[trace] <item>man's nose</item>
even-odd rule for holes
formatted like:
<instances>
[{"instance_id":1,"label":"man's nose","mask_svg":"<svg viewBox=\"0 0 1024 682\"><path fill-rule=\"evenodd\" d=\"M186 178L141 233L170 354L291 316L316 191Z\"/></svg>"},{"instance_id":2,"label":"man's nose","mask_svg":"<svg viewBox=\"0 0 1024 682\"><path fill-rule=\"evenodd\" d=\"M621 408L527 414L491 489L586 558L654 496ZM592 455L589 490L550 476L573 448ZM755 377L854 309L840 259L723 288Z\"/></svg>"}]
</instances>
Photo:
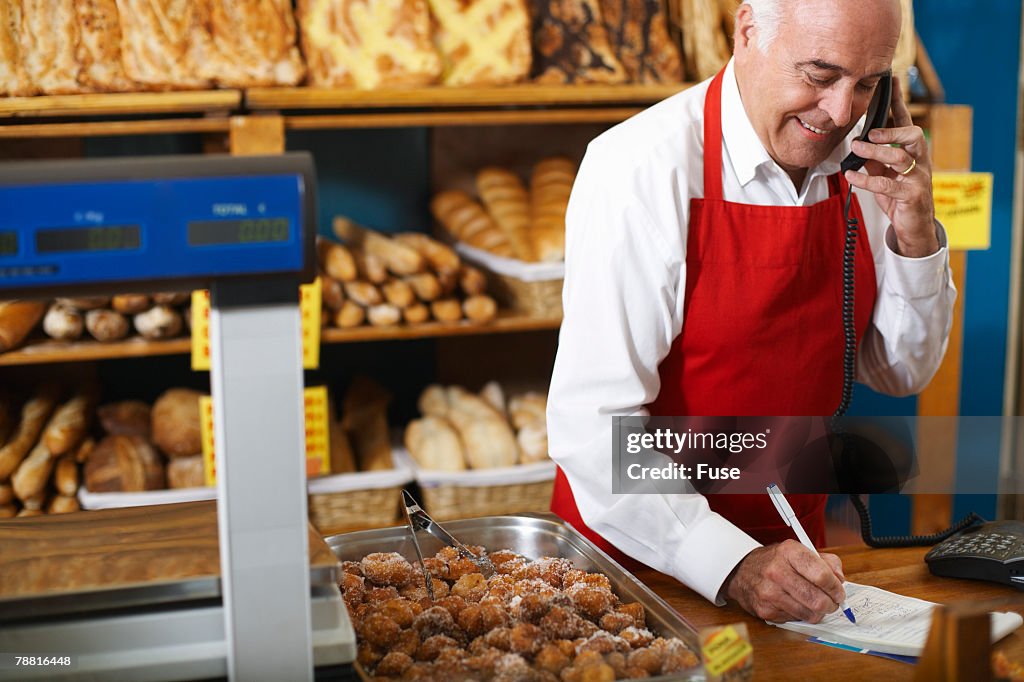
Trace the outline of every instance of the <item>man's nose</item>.
<instances>
[{"instance_id":1,"label":"man's nose","mask_svg":"<svg viewBox=\"0 0 1024 682\"><path fill-rule=\"evenodd\" d=\"M854 88L837 85L828 90L818 105L828 114L837 128L843 128L849 124L852 118L854 101Z\"/></svg>"}]
</instances>

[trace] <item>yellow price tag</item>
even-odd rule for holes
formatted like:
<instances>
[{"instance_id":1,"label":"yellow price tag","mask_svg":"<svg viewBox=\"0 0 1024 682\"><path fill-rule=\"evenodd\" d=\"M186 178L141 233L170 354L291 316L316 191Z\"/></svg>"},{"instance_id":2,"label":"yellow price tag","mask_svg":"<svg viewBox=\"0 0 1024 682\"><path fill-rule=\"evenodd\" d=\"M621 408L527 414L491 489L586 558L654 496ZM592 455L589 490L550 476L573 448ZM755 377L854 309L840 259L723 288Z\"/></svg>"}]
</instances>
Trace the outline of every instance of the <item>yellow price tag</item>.
<instances>
[{"instance_id":1,"label":"yellow price tag","mask_svg":"<svg viewBox=\"0 0 1024 682\"><path fill-rule=\"evenodd\" d=\"M322 285L319 276L313 283L300 286L300 306L303 368L308 369L315 369L319 367ZM191 365L193 370L210 370L210 328L209 324L210 304L209 292L205 290L193 291L191 315L192 322Z\"/></svg>"},{"instance_id":2,"label":"yellow price tag","mask_svg":"<svg viewBox=\"0 0 1024 682\"><path fill-rule=\"evenodd\" d=\"M329 473L330 469L328 424L327 389L323 386L305 388L304 394L306 465L307 476L314 476ZM215 450L212 399L208 395L200 398L202 452L206 485L213 487L216 483Z\"/></svg>"},{"instance_id":3,"label":"yellow price tag","mask_svg":"<svg viewBox=\"0 0 1024 682\"><path fill-rule=\"evenodd\" d=\"M990 248L993 181L993 173L955 173L935 172L932 179L936 218L946 230L949 248L955 250L984 250Z\"/></svg>"},{"instance_id":4,"label":"yellow price tag","mask_svg":"<svg viewBox=\"0 0 1024 682\"><path fill-rule=\"evenodd\" d=\"M702 637L702 652L707 672L711 675L717 677L728 671L745 665L753 650L748 640L741 636L735 627L731 625L724 628L718 629Z\"/></svg>"}]
</instances>

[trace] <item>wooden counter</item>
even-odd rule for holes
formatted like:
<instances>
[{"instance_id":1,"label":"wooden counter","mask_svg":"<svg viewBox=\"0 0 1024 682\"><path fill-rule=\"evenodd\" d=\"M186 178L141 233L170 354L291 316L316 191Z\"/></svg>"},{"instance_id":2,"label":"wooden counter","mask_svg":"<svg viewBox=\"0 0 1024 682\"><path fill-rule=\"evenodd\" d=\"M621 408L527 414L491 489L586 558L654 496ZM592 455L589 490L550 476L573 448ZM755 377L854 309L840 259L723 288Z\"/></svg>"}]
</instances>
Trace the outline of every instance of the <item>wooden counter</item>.
<instances>
[{"instance_id":1,"label":"wooden counter","mask_svg":"<svg viewBox=\"0 0 1024 682\"><path fill-rule=\"evenodd\" d=\"M887 682L912 679L915 666L873 656L855 653L808 642L802 635L769 625L749 615L734 605L717 608L673 579L650 569L640 569L635 575L683 614L696 628L739 622L747 623L754 648L755 680L825 680L829 681L883 679ZM851 581L871 585L909 596L941 603L948 603L1020 596L1021 605L1013 610L1024 613L1024 595L1012 588L990 583L934 577L930 574L923 560L928 548L878 549L857 546L827 550L841 556L846 577ZM998 642L996 649L1003 652L1013 661L1024 661L1024 627Z\"/></svg>"}]
</instances>

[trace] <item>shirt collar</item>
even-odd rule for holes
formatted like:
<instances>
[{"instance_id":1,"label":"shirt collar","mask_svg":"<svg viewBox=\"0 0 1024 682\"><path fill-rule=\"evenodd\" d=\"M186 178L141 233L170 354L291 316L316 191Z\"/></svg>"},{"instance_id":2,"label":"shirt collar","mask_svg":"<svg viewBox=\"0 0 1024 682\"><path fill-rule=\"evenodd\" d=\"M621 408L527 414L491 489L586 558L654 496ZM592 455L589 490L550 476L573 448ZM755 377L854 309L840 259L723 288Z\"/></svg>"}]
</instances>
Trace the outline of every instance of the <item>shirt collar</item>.
<instances>
[{"instance_id":1,"label":"shirt collar","mask_svg":"<svg viewBox=\"0 0 1024 682\"><path fill-rule=\"evenodd\" d=\"M723 77L722 96L722 134L727 157L740 184L744 186L755 178L758 168L767 164L775 163L763 146L747 115L743 106L734 72L734 60L730 58ZM864 124L863 117L843 142L836 147L827 159L809 172L808 180L818 175L830 175L839 171L841 160L849 153L852 140L858 135Z\"/></svg>"}]
</instances>

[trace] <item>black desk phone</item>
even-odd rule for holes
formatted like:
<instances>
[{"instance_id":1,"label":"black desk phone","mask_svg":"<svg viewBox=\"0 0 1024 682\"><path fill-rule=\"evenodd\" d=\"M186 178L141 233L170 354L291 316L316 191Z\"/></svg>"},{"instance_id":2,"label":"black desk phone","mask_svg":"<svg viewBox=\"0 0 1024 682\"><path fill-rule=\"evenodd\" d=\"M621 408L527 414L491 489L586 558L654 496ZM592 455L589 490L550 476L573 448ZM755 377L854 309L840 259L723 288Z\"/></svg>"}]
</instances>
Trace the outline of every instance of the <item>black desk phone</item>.
<instances>
[{"instance_id":1,"label":"black desk phone","mask_svg":"<svg viewBox=\"0 0 1024 682\"><path fill-rule=\"evenodd\" d=\"M1009 520L987 523L969 528L937 544L924 557L932 574L940 576L984 580L1013 586L1024 590L1024 522Z\"/></svg>"}]
</instances>

